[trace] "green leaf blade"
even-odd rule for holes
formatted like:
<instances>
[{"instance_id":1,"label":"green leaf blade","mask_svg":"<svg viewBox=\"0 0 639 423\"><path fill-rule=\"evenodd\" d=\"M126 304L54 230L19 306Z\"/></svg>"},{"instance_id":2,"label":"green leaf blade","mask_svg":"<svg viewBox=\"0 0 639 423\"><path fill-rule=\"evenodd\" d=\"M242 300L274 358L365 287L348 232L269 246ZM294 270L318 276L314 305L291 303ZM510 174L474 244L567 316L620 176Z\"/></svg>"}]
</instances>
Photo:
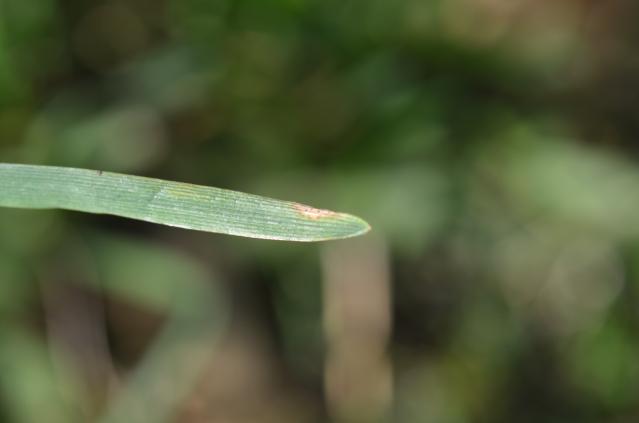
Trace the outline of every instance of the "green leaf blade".
<instances>
[{"instance_id":1,"label":"green leaf blade","mask_svg":"<svg viewBox=\"0 0 639 423\"><path fill-rule=\"evenodd\" d=\"M223 189L130 175L74 168L0 163L0 206L8 207L45 209L54 208L101 214L107 214L187 229L265 239L310 242L346 238L360 235L370 231L370 226L360 218L347 214L318 209L296 203Z\"/></svg>"}]
</instances>

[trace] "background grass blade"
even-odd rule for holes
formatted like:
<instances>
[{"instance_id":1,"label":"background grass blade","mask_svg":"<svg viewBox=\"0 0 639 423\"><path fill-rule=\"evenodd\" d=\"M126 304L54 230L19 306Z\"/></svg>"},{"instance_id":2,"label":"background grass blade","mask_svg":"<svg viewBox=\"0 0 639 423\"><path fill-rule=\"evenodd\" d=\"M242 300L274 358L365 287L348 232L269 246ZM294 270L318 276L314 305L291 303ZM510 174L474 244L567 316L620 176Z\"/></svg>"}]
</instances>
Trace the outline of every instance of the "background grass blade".
<instances>
[{"instance_id":1,"label":"background grass blade","mask_svg":"<svg viewBox=\"0 0 639 423\"><path fill-rule=\"evenodd\" d=\"M217 188L100 171L72 168L0 163L0 206L22 208L56 208L103 214L108 214L189 229L256 238L297 241L317 241L351 237L366 233L371 227L361 219L351 215L318 209L300 204Z\"/></svg>"}]
</instances>

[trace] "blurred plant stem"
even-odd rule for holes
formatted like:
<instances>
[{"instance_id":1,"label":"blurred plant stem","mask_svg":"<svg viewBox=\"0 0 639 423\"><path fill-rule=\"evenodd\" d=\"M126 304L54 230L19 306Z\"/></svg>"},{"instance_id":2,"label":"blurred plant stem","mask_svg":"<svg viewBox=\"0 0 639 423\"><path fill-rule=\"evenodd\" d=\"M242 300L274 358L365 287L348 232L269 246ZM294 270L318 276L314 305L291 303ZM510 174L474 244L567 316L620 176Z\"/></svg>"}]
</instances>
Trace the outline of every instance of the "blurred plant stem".
<instances>
[{"instance_id":1,"label":"blurred plant stem","mask_svg":"<svg viewBox=\"0 0 639 423\"><path fill-rule=\"evenodd\" d=\"M327 347L327 358L325 374L325 390L330 414L338 422L386 422L393 399L393 378L391 364L386 351L391 328L391 288L388 250L383 239L378 237L365 242L349 241L327 244L322 251L322 260L324 280L324 324Z\"/></svg>"}]
</instances>

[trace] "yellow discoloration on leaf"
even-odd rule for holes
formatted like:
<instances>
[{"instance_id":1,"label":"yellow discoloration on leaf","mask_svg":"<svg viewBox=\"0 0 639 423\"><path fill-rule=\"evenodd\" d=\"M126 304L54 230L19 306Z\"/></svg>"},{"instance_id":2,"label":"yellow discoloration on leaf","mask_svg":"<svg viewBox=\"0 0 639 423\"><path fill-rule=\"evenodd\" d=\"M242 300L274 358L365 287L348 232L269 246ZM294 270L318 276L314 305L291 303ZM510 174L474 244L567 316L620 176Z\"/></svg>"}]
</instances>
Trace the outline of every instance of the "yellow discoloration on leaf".
<instances>
[{"instance_id":1,"label":"yellow discoloration on leaf","mask_svg":"<svg viewBox=\"0 0 639 423\"><path fill-rule=\"evenodd\" d=\"M328 217L333 217L338 215L338 213L328 210L323 209L319 209L305 205L297 203L294 204L295 209L305 217L310 219L315 220Z\"/></svg>"},{"instance_id":2,"label":"yellow discoloration on leaf","mask_svg":"<svg viewBox=\"0 0 639 423\"><path fill-rule=\"evenodd\" d=\"M196 186L185 184L179 184L172 188L168 187L163 187L161 191L162 194L168 197L178 199L206 200L208 197L204 195L198 195L192 188Z\"/></svg>"}]
</instances>

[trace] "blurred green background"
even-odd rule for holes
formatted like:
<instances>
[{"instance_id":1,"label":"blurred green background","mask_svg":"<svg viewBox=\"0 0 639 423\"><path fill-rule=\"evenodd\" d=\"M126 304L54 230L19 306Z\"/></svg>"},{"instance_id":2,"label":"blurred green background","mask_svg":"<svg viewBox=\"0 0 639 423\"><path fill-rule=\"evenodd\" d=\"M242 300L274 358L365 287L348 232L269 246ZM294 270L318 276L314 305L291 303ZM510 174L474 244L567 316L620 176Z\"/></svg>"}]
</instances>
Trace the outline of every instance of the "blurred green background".
<instances>
[{"instance_id":1,"label":"blurred green background","mask_svg":"<svg viewBox=\"0 0 639 423\"><path fill-rule=\"evenodd\" d=\"M375 231L359 239L311 245L262 241L199 233L110 217L55 211L0 210L0 422L451 422L639 422L639 152L639 30L639 3L629 0L175 0L0 0L0 161L82 167L137 174L240 190L357 214L370 221Z\"/></svg>"}]
</instances>

